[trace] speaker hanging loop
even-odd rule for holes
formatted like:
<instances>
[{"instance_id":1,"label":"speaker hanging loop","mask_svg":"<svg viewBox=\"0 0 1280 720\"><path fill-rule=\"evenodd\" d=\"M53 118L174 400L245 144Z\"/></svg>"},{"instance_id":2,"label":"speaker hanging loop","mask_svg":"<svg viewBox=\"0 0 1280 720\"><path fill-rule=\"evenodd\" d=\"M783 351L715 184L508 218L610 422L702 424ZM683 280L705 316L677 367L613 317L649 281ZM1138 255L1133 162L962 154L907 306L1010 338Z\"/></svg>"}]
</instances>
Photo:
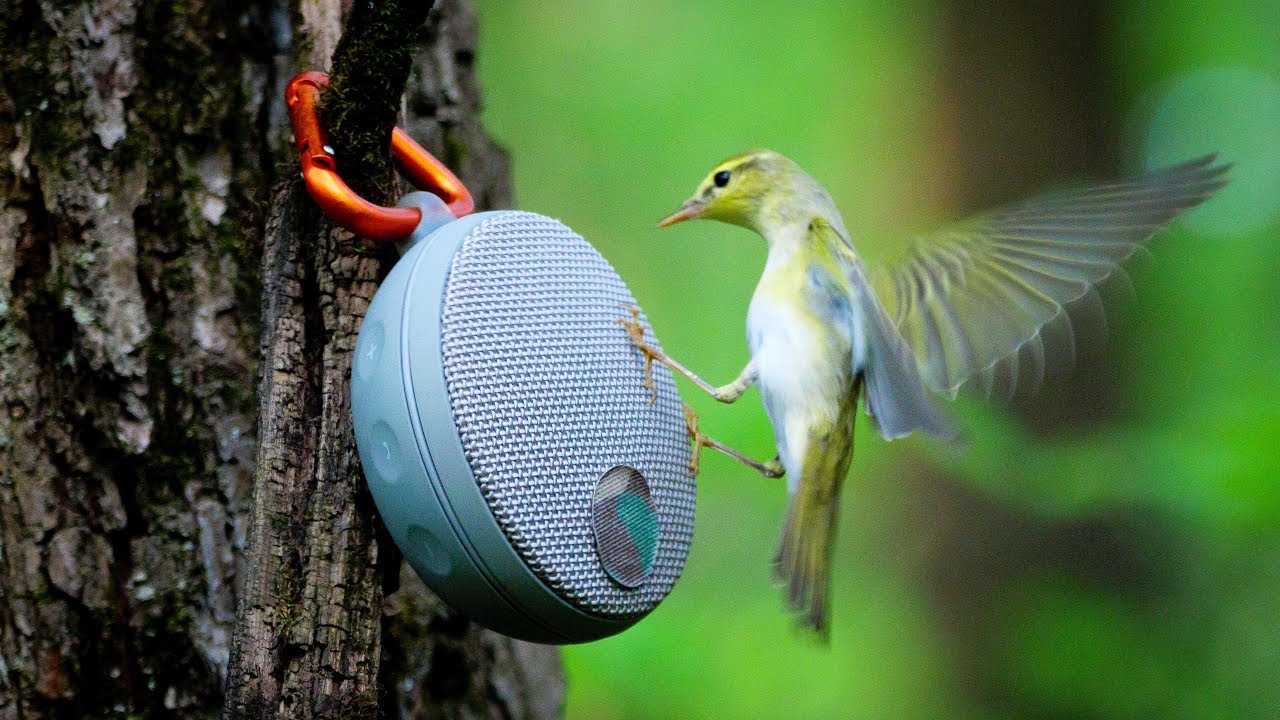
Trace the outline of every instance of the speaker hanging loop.
<instances>
[{"instance_id":1,"label":"speaker hanging loop","mask_svg":"<svg viewBox=\"0 0 1280 720\"><path fill-rule=\"evenodd\" d=\"M410 236L424 217L418 207L386 207L369 202L360 196L342 180L317 111L320 92L329 82L328 75L318 71L306 71L295 76L287 86L285 95L303 176L308 192L329 218L339 225L359 235L375 240L400 241ZM473 212L474 202L472 196L455 174L429 152L398 128L393 128L390 151L399 170L414 186L439 196L454 216L460 218Z\"/></svg>"}]
</instances>

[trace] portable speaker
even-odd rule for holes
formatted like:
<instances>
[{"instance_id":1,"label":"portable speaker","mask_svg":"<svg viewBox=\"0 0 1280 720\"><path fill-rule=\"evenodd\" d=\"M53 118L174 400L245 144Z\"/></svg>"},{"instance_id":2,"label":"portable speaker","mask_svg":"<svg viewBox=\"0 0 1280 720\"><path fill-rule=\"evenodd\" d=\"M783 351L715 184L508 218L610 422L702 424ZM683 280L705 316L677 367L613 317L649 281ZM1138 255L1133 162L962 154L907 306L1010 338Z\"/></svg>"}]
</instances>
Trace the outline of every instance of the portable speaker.
<instances>
[{"instance_id":1,"label":"portable speaker","mask_svg":"<svg viewBox=\"0 0 1280 720\"><path fill-rule=\"evenodd\" d=\"M356 438L367 481L386 526L412 567L441 598L474 621L510 636L545 643L584 642L612 635L636 623L666 596L680 576L693 536L695 485L687 470L691 452L680 400L669 370L655 363L656 398L643 384L644 359L618 322L636 302L613 268L587 241L556 220L526 211L485 212L454 219L442 201L429 193L411 193L400 204L421 209L423 219L375 297L360 330L352 372L352 400ZM644 320L648 342L658 344Z\"/></svg>"}]
</instances>

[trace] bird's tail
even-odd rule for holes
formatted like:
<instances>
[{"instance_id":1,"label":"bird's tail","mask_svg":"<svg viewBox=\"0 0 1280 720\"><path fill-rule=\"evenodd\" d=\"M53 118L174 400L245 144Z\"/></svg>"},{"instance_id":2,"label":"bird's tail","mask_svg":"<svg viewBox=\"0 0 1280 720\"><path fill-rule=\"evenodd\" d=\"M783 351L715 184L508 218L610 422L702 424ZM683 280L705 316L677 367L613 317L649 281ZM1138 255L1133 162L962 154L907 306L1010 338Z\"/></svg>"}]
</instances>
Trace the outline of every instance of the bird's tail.
<instances>
[{"instance_id":1,"label":"bird's tail","mask_svg":"<svg viewBox=\"0 0 1280 720\"><path fill-rule=\"evenodd\" d=\"M806 452L797 487L791 499L774 563L775 578L784 585L789 605L797 613L802 624L816 632L824 643L829 639L828 613L830 600L830 568L838 517L838 498L852 455L853 432L857 394L855 390L849 409L842 413L836 429L827 436L814 439Z\"/></svg>"}]
</instances>

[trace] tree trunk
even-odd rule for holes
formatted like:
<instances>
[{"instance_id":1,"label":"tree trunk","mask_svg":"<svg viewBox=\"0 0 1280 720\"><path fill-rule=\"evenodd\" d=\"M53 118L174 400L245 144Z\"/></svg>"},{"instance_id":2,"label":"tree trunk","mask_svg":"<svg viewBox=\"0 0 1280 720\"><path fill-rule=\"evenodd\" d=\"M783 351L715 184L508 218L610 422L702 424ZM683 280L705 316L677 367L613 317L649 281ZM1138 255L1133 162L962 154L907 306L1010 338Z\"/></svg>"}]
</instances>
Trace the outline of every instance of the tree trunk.
<instances>
[{"instance_id":1,"label":"tree trunk","mask_svg":"<svg viewBox=\"0 0 1280 720\"><path fill-rule=\"evenodd\" d=\"M341 0L187 2L0 0L0 325L0 718L87 717L551 717L558 712L562 689L557 652L484 633L446 609L409 572L396 592L402 563L380 532L353 449L348 417L348 359L364 308L392 259L384 252L361 252L358 240L324 223L295 182L268 189L296 173L282 101L283 85L296 70L329 66L345 21ZM474 71L475 13L467 0L442 2L414 38L407 130L457 169L484 206L510 203L505 159L480 129Z\"/></svg>"}]
</instances>

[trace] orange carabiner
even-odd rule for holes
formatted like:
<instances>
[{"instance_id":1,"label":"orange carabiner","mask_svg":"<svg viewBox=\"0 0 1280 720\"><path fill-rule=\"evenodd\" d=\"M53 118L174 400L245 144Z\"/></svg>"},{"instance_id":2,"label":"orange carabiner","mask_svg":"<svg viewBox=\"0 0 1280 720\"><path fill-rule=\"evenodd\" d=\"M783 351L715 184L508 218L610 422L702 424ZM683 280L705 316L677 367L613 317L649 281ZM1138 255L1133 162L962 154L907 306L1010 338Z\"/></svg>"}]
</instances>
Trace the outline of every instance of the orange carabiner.
<instances>
[{"instance_id":1,"label":"orange carabiner","mask_svg":"<svg viewBox=\"0 0 1280 720\"><path fill-rule=\"evenodd\" d=\"M303 177L310 195L333 221L359 235L376 240L401 240L409 236L419 224L422 214L419 209L408 207L386 207L374 204L357 195L340 177L316 110L319 93L328 83L328 75L318 71L306 71L295 76L286 87L286 99ZM474 202L468 190L452 172L399 128L392 132L391 151L398 168L415 186L438 195L457 218L469 214L474 210Z\"/></svg>"}]
</instances>

